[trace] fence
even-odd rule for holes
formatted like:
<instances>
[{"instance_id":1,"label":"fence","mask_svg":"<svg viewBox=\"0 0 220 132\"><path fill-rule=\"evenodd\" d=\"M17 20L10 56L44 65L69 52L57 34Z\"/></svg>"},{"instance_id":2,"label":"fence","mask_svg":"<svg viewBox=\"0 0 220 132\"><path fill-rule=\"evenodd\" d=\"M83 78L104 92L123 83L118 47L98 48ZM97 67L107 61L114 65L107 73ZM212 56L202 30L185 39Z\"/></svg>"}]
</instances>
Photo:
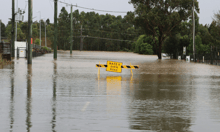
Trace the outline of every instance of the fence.
<instances>
[{"instance_id":1,"label":"fence","mask_svg":"<svg viewBox=\"0 0 220 132\"><path fill-rule=\"evenodd\" d=\"M2 54L2 58L4 59L11 60L11 44L9 43L1 42L0 45L0 53Z\"/></svg>"}]
</instances>

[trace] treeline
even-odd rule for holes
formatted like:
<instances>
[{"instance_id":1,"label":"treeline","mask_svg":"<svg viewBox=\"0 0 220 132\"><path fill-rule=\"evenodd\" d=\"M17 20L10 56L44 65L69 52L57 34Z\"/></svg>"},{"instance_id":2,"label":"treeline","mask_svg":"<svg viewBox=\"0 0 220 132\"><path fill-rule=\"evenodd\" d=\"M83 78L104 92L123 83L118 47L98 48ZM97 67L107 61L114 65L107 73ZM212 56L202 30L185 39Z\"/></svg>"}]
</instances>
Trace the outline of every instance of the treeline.
<instances>
[{"instance_id":1,"label":"treeline","mask_svg":"<svg viewBox=\"0 0 220 132\"><path fill-rule=\"evenodd\" d=\"M129 11L126 16L122 18L121 16L114 16L109 14L103 15L93 12L86 12L88 13L83 12L79 13L76 9L73 13L73 41L74 39L73 46L73 50L80 50L81 34L82 31L83 45L83 50L109 51L132 51L133 43L137 40L139 35L144 34L144 31L140 27L136 27L132 22L132 18ZM71 21L71 14L67 12L67 10L63 7L58 17L58 49L66 50L70 50L70 37L71 29L70 31ZM47 46L53 48L54 24L50 22L49 18L45 21L41 20L41 41L42 39L41 45L44 46L45 44L45 25L46 27ZM28 35L28 22L19 22L17 28L18 40L26 40ZM35 43L39 45L39 39L40 33L39 35L40 23L34 20L32 28L32 36ZM5 31L5 35L9 41L11 38L11 24L10 20L6 27Z\"/></svg>"},{"instance_id":2,"label":"treeline","mask_svg":"<svg viewBox=\"0 0 220 132\"><path fill-rule=\"evenodd\" d=\"M220 19L214 19L211 24L208 24L204 25L199 23L199 18L197 14L195 14L195 44L196 52L197 56L202 56L208 54L212 52L219 52L220 48L220 24L219 26ZM192 33L193 27L192 19L190 18L188 22L183 22L173 30L172 34L164 41L163 50L163 52L168 53L174 57L175 59L179 55L183 55L183 47L187 47L186 51L187 55L193 55L193 37ZM217 15L216 13L214 16Z\"/></svg>"},{"instance_id":3,"label":"treeline","mask_svg":"<svg viewBox=\"0 0 220 132\"><path fill-rule=\"evenodd\" d=\"M78 10L73 11L73 41L74 39L72 50L80 50L81 37L83 41L83 50L106 51L131 51L142 54L156 54L160 60L162 52L172 55L175 59L179 55L183 55L183 47L187 47L187 55L193 55L193 37L192 32L193 28L192 19L192 5L193 0L183 0L178 3L171 1L166 1L160 0L149 3L138 0L131 0L130 3L134 5L135 12L128 12L123 18L120 16L114 16L109 14L103 15L93 12L81 12L80 14ZM211 24L203 25L199 23L199 18L197 14L199 13L198 1L195 1L195 34L196 54L201 55L219 51L220 41L220 11L214 15L213 21ZM58 17L58 40L57 38L58 49L66 50L70 50L71 14L63 7ZM47 46L53 48L54 34L54 24L48 19L45 21L41 20L41 45L44 46L45 42L45 28L46 26ZM28 22L19 22L17 31L18 35L18 40L26 40L28 35ZM35 21L32 26L33 38L35 44L39 44L39 22ZM2 23L2 33L9 41L11 38L11 21L6 26Z\"/></svg>"}]
</instances>

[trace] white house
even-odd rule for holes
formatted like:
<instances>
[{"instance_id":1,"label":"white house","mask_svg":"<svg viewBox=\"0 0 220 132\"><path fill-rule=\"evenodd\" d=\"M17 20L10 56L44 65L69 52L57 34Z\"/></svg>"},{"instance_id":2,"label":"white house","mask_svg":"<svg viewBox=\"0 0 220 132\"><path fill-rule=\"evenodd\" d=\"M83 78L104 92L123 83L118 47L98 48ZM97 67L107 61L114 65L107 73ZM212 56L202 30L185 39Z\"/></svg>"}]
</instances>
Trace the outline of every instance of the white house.
<instances>
[{"instance_id":1,"label":"white house","mask_svg":"<svg viewBox=\"0 0 220 132\"><path fill-rule=\"evenodd\" d=\"M26 50L27 46L26 48L27 44L26 43L28 42L23 42L15 41L15 50L14 48L15 52L15 57L26 57Z\"/></svg>"}]
</instances>

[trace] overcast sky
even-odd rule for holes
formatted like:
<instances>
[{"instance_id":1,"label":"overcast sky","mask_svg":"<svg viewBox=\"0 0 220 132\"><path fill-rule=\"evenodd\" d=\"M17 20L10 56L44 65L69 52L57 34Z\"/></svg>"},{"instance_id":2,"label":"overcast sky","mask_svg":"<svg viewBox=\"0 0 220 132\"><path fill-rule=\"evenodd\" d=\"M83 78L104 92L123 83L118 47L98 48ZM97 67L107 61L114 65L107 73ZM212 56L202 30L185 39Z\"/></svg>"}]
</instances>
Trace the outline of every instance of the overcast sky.
<instances>
[{"instance_id":1,"label":"overcast sky","mask_svg":"<svg viewBox=\"0 0 220 132\"><path fill-rule=\"evenodd\" d=\"M61 1L84 7L97 9L101 10L120 11L132 11L134 10L132 5L127 2L130 0L59 0ZM209 24L212 22L213 14L220 10L220 0L197 0L199 1L200 13L199 15L201 24ZM40 16L40 13L37 13L37 11L41 11L41 18L45 19L49 18L51 22L53 22L54 12L54 5L53 0L33 0L33 13L34 21L39 20ZM1 4L0 5L0 18L3 22L3 23L7 24L9 20L10 17L11 19L12 7L12 0L0 0ZM28 8L27 1L29 0L15 0L15 10L18 2L18 7L22 9L25 9L26 13L25 12L24 20L27 21L28 17ZM66 7L67 11L70 12L70 7L65 5L65 4L58 3L58 14L59 14L62 7ZM122 17L127 14L125 13L110 13L108 14L117 15L121 15ZM80 12L83 11L87 12L92 11L74 7L73 9L79 9ZM96 13L103 14L107 14L104 12L98 12Z\"/></svg>"}]
</instances>

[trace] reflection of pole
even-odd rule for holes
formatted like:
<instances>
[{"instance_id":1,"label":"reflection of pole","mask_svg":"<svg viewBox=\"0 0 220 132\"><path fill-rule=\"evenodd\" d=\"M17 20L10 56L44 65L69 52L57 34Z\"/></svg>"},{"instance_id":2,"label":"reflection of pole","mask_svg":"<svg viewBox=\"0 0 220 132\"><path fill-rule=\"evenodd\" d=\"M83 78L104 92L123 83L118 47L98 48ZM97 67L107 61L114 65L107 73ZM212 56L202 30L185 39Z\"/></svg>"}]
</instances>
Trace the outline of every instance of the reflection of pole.
<instances>
[{"instance_id":1,"label":"reflection of pole","mask_svg":"<svg viewBox=\"0 0 220 132\"><path fill-rule=\"evenodd\" d=\"M32 125L31 124L31 102L32 88L32 65L28 65L27 71L28 69L27 80L27 95L26 106L26 110L27 116L26 118L27 132L30 132L30 129Z\"/></svg>"},{"instance_id":2,"label":"reflection of pole","mask_svg":"<svg viewBox=\"0 0 220 132\"><path fill-rule=\"evenodd\" d=\"M194 4L194 0L193 1L193 56L194 62L196 62L195 49L195 21L194 8L195 8Z\"/></svg>"},{"instance_id":3,"label":"reflection of pole","mask_svg":"<svg viewBox=\"0 0 220 132\"><path fill-rule=\"evenodd\" d=\"M52 105L52 122L51 120L52 124L52 131L55 131L56 123L55 125L56 121L56 80L57 76L56 78L57 74L57 64L58 63L54 62L54 70L53 85L53 97L52 102L53 100Z\"/></svg>"},{"instance_id":4,"label":"reflection of pole","mask_svg":"<svg viewBox=\"0 0 220 132\"><path fill-rule=\"evenodd\" d=\"M55 6L54 11L54 32L55 30L54 39L54 46L53 44L54 48L54 59L57 59L57 0L54 0L54 8Z\"/></svg>"},{"instance_id":5,"label":"reflection of pole","mask_svg":"<svg viewBox=\"0 0 220 132\"><path fill-rule=\"evenodd\" d=\"M28 2L28 64L32 64L32 46L31 42L32 34L32 0L28 0L29 4Z\"/></svg>"},{"instance_id":6,"label":"reflection of pole","mask_svg":"<svg viewBox=\"0 0 220 132\"><path fill-rule=\"evenodd\" d=\"M12 64L12 68L11 81L11 96L10 111L10 119L11 117L10 127L11 131L13 129L14 119L14 64Z\"/></svg>"},{"instance_id":7,"label":"reflection of pole","mask_svg":"<svg viewBox=\"0 0 220 132\"><path fill-rule=\"evenodd\" d=\"M73 17L72 8L73 6L71 4L71 27L70 31L71 29L70 42L71 40L70 45L70 54L72 54L72 50L73 40Z\"/></svg>"}]
</instances>

